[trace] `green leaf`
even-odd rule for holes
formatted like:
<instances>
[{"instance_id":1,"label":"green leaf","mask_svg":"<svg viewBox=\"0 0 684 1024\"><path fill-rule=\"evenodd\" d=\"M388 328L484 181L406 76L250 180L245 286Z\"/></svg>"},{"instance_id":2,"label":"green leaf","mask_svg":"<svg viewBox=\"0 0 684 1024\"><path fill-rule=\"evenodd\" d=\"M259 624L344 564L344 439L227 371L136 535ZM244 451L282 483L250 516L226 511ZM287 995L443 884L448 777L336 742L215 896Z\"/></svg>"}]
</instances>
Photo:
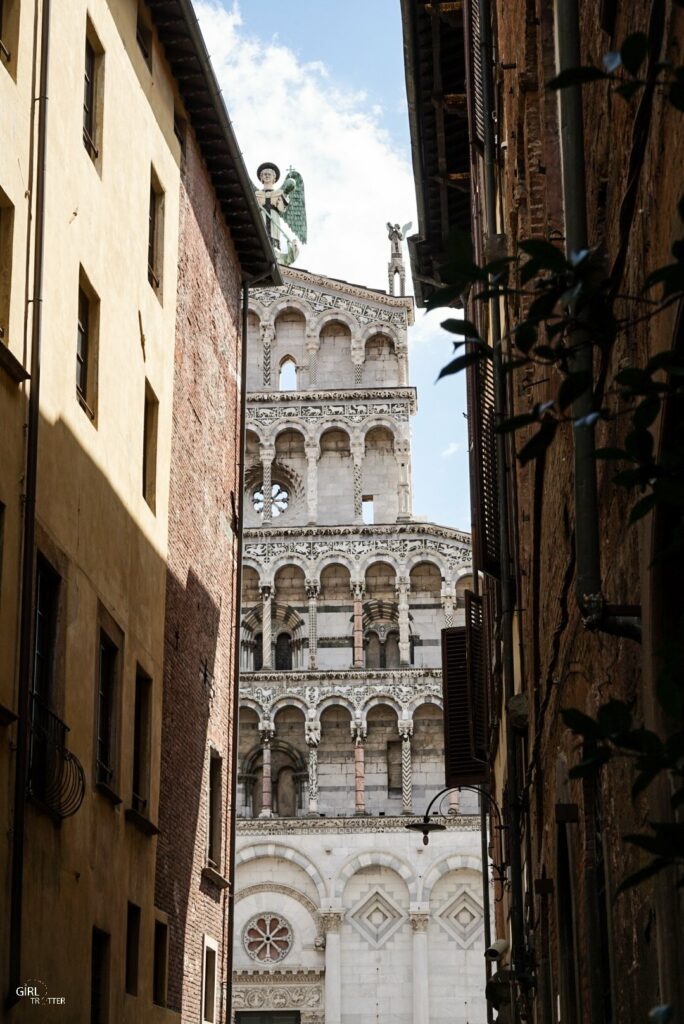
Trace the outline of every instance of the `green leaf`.
<instances>
[{"instance_id":1,"label":"green leaf","mask_svg":"<svg viewBox=\"0 0 684 1024\"><path fill-rule=\"evenodd\" d=\"M670 860L665 858L656 858L647 865L628 876L621 882L616 891L616 896L629 889L641 884L665 868L669 867L671 864Z\"/></svg>"},{"instance_id":2,"label":"green leaf","mask_svg":"<svg viewBox=\"0 0 684 1024\"><path fill-rule=\"evenodd\" d=\"M622 45L620 51L620 55L623 65L628 72L633 75L637 74L641 65L645 59L648 53L648 38L644 32L637 32L627 36Z\"/></svg>"},{"instance_id":3,"label":"green leaf","mask_svg":"<svg viewBox=\"0 0 684 1024\"><path fill-rule=\"evenodd\" d=\"M457 301L461 299L463 294L466 289L460 286L457 287L451 286L449 287L441 288L434 292L426 304L426 308L428 311L433 309L447 306L451 306Z\"/></svg>"},{"instance_id":4,"label":"green leaf","mask_svg":"<svg viewBox=\"0 0 684 1024\"><path fill-rule=\"evenodd\" d=\"M609 74L594 66L581 66L579 67L566 69L552 79L547 83L547 87L555 90L593 82L610 78Z\"/></svg>"},{"instance_id":5,"label":"green leaf","mask_svg":"<svg viewBox=\"0 0 684 1024\"><path fill-rule=\"evenodd\" d=\"M562 251L555 245L548 241L540 239L529 239L519 243L519 248L539 264L542 268L562 272L570 267Z\"/></svg>"},{"instance_id":6,"label":"green leaf","mask_svg":"<svg viewBox=\"0 0 684 1024\"><path fill-rule=\"evenodd\" d=\"M553 440L558 426L558 420L548 417L543 420L539 429L517 454L518 459L522 465L541 456L549 446Z\"/></svg>"},{"instance_id":7,"label":"green leaf","mask_svg":"<svg viewBox=\"0 0 684 1024\"><path fill-rule=\"evenodd\" d=\"M627 101L631 100L634 96L644 85L638 81L628 81L622 83L614 88L615 93Z\"/></svg>"},{"instance_id":8,"label":"green leaf","mask_svg":"<svg viewBox=\"0 0 684 1024\"><path fill-rule=\"evenodd\" d=\"M479 361L482 357L481 352L469 352L454 359L441 370L437 378L439 380L446 376L454 374Z\"/></svg>"},{"instance_id":9,"label":"green leaf","mask_svg":"<svg viewBox=\"0 0 684 1024\"><path fill-rule=\"evenodd\" d=\"M441 323L441 327L445 330L456 335L474 339L481 340L479 332L476 326L468 320L452 318L446 320Z\"/></svg>"},{"instance_id":10,"label":"green leaf","mask_svg":"<svg viewBox=\"0 0 684 1024\"><path fill-rule=\"evenodd\" d=\"M631 510L629 518L630 525L636 522L644 516L653 508L657 500L655 493L650 493L636 503Z\"/></svg>"},{"instance_id":11,"label":"green leaf","mask_svg":"<svg viewBox=\"0 0 684 1024\"><path fill-rule=\"evenodd\" d=\"M523 321L513 331L516 347L526 355L537 340L537 328L528 321Z\"/></svg>"},{"instance_id":12,"label":"green leaf","mask_svg":"<svg viewBox=\"0 0 684 1024\"><path fill-rule=\"evenodd\" d=\"M576 734L580 735L586 738L599 739L604 735L598 722L578 709L570 708L561 709L561 716L566 727Z\"/></svg>"},{"instance_id":13,"label":"green leaf","mask_svg":"<svg viewBox=\"0 0 684 1024\"><path fill-rule=\"evenodd\" d=\"M563 411L588 390L591 384L591 376L589 372L581 371L568 374L561 384L558 393L557 399L560 410Z\"/></svg>"}]
</instances>

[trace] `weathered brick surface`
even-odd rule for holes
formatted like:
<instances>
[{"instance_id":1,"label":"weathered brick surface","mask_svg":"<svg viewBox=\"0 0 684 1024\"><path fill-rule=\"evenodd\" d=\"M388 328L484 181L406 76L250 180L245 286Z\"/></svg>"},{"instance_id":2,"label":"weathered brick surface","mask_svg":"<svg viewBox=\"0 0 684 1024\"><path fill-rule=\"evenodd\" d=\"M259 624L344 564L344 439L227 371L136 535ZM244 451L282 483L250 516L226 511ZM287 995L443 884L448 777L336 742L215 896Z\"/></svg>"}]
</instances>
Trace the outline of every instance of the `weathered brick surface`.
<instances>
[{"instance_id":1,"label":"weathered brick surface","mask_svg":"<svg viewBox=\"0 0 684 1024\"><path fill-rule=\"evenodd\" d=\"M529 816L524 848L531 881L544 875L558 881L556 803L577 803L581 823L568 826L577 932L580 998L577 1020L590 1021L585 877L593 831L583 820L588 809L581 783L566 780L566 769L578 761L577 743L560 721L560 708L578 707L591 714L611 696L634 701L635 715L656 727L652 693L658 627L657 600L664 579L651 567L655 526L647 519L639 528L626 526L631 503L611 481L615 468L603 462L599 467L600 523L604 591L610 603L641 605L645 629L644 644L587 632L581 624L574 595L574 511L571 431L562 429L544 459L516 471L523 684L529 697L530 723L525 756ZM511 248L523 237L562 238L563 230L556 96L543 85L553 73L553 5L542 0L515 4L496 2L499 73L503 101L502 140L508 145L502 167L504 228ZM677 940L662 910L658 888L648 885L610 901L622 877L645 862L619 837L642 828L648 817L658 817L657 794L651 790L634 805L630 797L631 770L621 762L604 771L598 788L603 818L613 962L613 1021L644 1020L649 1009L670 993L662 989L658 975ZM670 245L681 232L675 206L682 189L681 155L684 150L683 117L656 98L648 140L644 148L621 292L638 295L647 272L669 261ZM627 104L602 83L584 89L589 244L607 252L610 268L621 245L620 219L632 160L637 156L639 140L633 129L639 99ZM638 0L619 4L612 36L601 28L599 2L582 4L582 59L596 63L632 31L647 31L656 3ZM650 327L641 324L620 340L609 368L608 381L622 365L633 365L674 343L674 315L667 314ZM559 891L545 903L531 893L528 918L541 956L540 936L548 930L553 1006L559 989L558 911ZM512 394L516 413L554 396L558 382L545 366L533 372L513 375ZM683 14L666 2L664 57L682 63ZM620 445L630 420L620 416L598 425L597 445ZM618 398L609 391L606 401L611 412L619 412ZM500 929L505 929L505 902L498 907ZM658 445L660 424L654 426Z\"/></svg>"},{"instance_id":2,"label":"weathered brick surface","mask_svg":"<svg viewBox=\"0 0 684 1024\"><path fill-rule=\"evenodd\" d=\"M169 1008L180 1012L182 1021L200 1021L203 935L218 942L218 984L225 984L228 916L228 894L201 877L207 858L208 749L214 748L223 759L223 825L221 870L226 874L229 847L231 730L235 683L233 668L237 540L231 529L231 492L237 493L239 438L239 335L240 277L237 257L194 142L189 132L182 171L171 475L169 507L169 558L167 579L160 813L156 889L157 906L169 917Z\"/></svg>"}]
</instances>

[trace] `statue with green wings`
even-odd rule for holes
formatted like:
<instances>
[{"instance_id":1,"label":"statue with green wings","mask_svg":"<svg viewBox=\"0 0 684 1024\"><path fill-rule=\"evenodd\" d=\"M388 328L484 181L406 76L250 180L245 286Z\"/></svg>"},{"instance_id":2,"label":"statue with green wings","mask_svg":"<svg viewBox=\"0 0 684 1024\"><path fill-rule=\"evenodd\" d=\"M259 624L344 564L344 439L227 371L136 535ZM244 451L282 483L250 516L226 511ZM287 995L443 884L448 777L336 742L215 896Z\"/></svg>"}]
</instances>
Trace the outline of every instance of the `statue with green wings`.
<instances>
[{"instance_id":1,"label":"statue with green wings","mask_svg":"<svg viewBox=\"0 0 684 1024\"><path fill-rule=\"evenodd\" d=\"M307 231L304 186L302 175L291 167L287 171L286 179L281 187L276 187L280 177L280 169L272 162L267 162L260 165L256 172L261 186L255 186L255 196L262 209L263 218L278 262L286 266L292 264L299 254L300 245L307 242Z\"/></svg>"}]
</instances>

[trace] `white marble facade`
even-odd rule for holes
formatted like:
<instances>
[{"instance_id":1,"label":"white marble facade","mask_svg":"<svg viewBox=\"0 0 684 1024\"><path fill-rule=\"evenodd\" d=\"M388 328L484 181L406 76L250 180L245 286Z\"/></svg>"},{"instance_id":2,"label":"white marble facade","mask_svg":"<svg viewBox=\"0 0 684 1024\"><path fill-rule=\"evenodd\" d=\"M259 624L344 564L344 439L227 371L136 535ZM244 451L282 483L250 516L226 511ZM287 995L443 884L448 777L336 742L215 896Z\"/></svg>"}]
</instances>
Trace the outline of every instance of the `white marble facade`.
<instances>
[{"instance_id":1,"label":"white marble facade","mask_svg":"<svg viewBox=\"0 0 684 1024\"><path fill-rule=\"evenodd\" d=\"M249 313L246 495L241 650L234 1010L238 1022L322 1024L471 1024L485 1019L481 858L476 796L446 797L448 830L431 836L429 846L404 827L443 786L440 630L463 620L463 593L471 583L469 536L412 518L410 420L416 408L415 390L408 386L407 329L413 317L412 301L283 267L284 287L257 292Z\"/></svg>"}]
</instances>

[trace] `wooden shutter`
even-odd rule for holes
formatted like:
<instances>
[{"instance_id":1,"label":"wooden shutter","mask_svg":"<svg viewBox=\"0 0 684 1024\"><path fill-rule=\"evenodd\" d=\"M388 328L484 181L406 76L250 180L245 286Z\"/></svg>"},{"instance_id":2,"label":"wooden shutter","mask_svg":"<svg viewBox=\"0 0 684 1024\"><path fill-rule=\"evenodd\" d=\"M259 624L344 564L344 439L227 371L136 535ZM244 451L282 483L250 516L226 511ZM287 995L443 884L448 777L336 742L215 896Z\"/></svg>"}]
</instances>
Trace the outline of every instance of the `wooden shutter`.
<instances>
[{"instance_id":1,"label":"wooden shutter","mask_svg":"<svg viewBox=\"0 0 684 1024\"><path fill-rule=\"evenodd\" d=\"M469 5L470 35L470 63L471 131L473 139L479 146L484 146L484 134L485 120L483 86L483 76L479 0L471 0Z\"/></svg>"},{"instance_id":2,"label":"wooden shutter","mask_svg":"<svg viewBox=\"0 0 684 1024\"><path fill-rule=\"evenodd\" d=\"M466 627L454 627L442 631L442 680L444 705L445 771L446 785L450 787L487 783L489 775L488 763L475 756L473 749L473 733L471 721L473 712L468 675Z\"/></svg>"},{"instance_id":3,"label":"wooden shutter","mask_svg":"<svg viewBox=\"0 0 684 1024\"><path fill-rule=\"evenodd\" d=\"M471 592L465 591L466 645L467 670L470 706L470 733L472 754L478 760L488 762L489 749L488 682L486 643L483 626L483 598Z\"/></svg>"},{"instance_id":4,"label":"wooden shutter","mask_svg":"<svg viewBox=\"0 0 684 1024\"><path fill-rule=\"evenodd\" d=\"M498 578L500 574L500 552L499 541L497 469L494 400L493 363L491 359L482 359L469 368L468 379L469 426L470 434L473 523L473 538L478 569Z\"/></svg>"}]
</instances>

